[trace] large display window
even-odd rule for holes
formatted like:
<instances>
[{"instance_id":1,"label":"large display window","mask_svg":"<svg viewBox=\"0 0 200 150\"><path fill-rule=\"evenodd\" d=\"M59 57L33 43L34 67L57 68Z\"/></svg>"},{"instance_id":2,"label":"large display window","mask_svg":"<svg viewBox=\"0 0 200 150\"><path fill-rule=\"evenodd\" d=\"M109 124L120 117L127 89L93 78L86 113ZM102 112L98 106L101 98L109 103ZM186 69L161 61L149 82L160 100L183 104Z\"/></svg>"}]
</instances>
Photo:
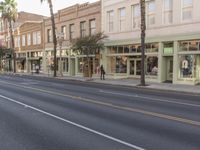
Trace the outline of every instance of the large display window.
<instances>
[{"instance_id":1,"label":"large display window","mask_svg":"<svg viewBox=\"0 0 200 150\"><path fill-rule=\"evenodd\" d=\"M147 60L146 69L146 75L150 75L157 76L158 72L158 57L156 56L150 56L152 57L147 57L147 58L146 62Z\"/></svg>"},{"instance_id":2,"label":"large display window","mask_svg":"<svg viewBox=\"0 0 200 150\"><path fill-rule=\"evenodd\" d=\"M196 66L197 56L195 55L180 55L179 58L180 75L180 78L196 78Z\"/></svg>"},{"instance_id":3,"label":"large display window","mask_svg":"<svg viewBox=\"0 0 200 150\"><path fill-rule=\"evenodd\" d=\"M114 57L109 57L110 59L109 67L110 73L127 73L127 57L125 56L112 56Z\"/></svg>"}]
</instances>

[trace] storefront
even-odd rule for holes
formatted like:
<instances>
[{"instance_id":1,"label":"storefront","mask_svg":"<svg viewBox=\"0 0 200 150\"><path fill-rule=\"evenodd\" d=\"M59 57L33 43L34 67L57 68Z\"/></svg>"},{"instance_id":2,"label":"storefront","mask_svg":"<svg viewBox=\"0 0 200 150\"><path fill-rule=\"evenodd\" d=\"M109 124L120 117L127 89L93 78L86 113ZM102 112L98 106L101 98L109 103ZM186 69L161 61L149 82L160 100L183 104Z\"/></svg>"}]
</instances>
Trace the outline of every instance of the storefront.
<instances>
[{"instance_id":1,"label":"storefront","mask_svg":"<svg viewBox=\"0 0 200 150\"><path fill-rule=\"evenodd\" d=\"M76 75L81 76L88 76L89 74L88 68L90 71L90 75L98 75L100 73L99 69L100 67L99 58L94 55L91 55L87 57L88 56L82 55L77 55L76 58Z\"/></svg>"},{"instance_id":2,"label":"storefront","mask_svg":"<svg viewBox=\"0 0 200 150\"><path fill-rule=\"evenodd\" d=\"M128 78L126 77L140 78L141 72L141 47L138 43L133 45L128 45L112 46L108 46L107 49L107 53L106 57L107 59L107 63L106 70L108 75L113 76L115 77L113 78ZM145 67L145 73L147 78L157 80L158 70L158 43L148 43L147 45L146 43L146 48Z\"/></svg>"},{"instance_id":3,"label":"storefront","mask_svg":"<svg viewBox=\"0 0 200 150\"><path fill-rule=\"evenodd\" d=\"M27 52L27 63L28 69L27 67L27 72L33 73L37 73L41 72L43 68L42 67L42 62L43 58L42 60L43 53L40 51L30 51L32 52Z\"/></svg>"},{"instance_id":4,"label":"storefront","mask_svg":"<svg viewBox=\"0 0 200 150\"><path fill-rule=\"evenodd\" d=\"M200 40L192 40L190 41L180 41L179 43L178 60L178 82L187 83L196 84L200 83Z\"/></svg>"},{"instance_id":5,"label":"storefront","mask_svg":"<svg viewBox=\"0 0 200 150\"><path fill-rule=\"evenodd\" d=\"M26 68L26 53L25 52L23 53L16 53L16 71L19 72L25 72Z\"/></svg>"}]
</instances>

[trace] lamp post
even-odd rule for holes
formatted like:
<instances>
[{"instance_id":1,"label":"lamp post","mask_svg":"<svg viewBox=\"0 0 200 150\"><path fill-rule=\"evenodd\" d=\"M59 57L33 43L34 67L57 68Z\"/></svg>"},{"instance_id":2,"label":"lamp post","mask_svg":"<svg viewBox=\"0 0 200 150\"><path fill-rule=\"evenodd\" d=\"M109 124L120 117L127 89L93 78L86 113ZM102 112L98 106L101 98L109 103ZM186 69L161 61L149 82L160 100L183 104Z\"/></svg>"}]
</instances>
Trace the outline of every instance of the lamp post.
<instances>
[{"instance_id":1,"label":"lamp post","mask_svg":"<svg viewBox=\"0 0 200 150\"><path fill-rule=\"evenodd\" d=\"M62 45L64 38L64 33L60 32L62 33L58 33L57 37L57 41L59 45L60 51L60 53L59 56L60 54L59 58L60 56L59 67L60 75L63 76L62 69L62 57L61 59L62 55L61 51L62 49Z\"/></svg>"}]
</instances>

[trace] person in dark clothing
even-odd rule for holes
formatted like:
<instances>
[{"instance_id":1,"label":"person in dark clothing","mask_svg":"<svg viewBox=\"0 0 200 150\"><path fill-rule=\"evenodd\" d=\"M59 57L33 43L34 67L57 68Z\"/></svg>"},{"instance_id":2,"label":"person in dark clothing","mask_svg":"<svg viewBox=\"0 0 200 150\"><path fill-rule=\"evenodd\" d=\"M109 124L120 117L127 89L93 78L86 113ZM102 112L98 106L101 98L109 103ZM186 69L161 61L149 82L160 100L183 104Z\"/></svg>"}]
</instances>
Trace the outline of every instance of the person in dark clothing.
<instances>
[{"instance_id":1,"label":"person in dark clothing","mask_svg":"<svg viewBox=\"0 0 200 150\"><path fill-rule=\"evenodd\" d=\"M103 66L102 64L100 68L101 74L100 79L103 80L101 79L105 80L105 71L103 67Z\"/></svg>"}]
</instances>

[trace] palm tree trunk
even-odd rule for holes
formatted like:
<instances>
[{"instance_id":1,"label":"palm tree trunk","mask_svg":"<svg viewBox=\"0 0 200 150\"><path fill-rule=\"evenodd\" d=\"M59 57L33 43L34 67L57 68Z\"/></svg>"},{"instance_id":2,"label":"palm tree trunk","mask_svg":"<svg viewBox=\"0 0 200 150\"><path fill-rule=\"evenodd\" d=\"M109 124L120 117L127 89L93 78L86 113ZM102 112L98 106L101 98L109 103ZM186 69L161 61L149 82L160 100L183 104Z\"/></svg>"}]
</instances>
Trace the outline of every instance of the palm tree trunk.
<instances>
[{"instance_id":1,"label":"palm tree trunk","mask_svg":"<svg viewBox=\"0 0 200 150\"><path fill-rule=\"evenodd\" d=\"M140 0L141 16L141 60L142 58L141 63L141 80L140 82L141 86L145 86L145 65L144 67L145 61L145 32L146 28L145 15L145 0Z\"/></svg>"},{"instance_id":2,"label":"palm tree trunk","mask_svg":"<svg viewBox=\"0 0 200 150\"><path fill-rule=\"evenodd\" d=\"M56 77L57 63L56 52L57 42L55 28L56 30L55 26L55 22L54 18L53 9L52 1L51 0L47 1L49 2L50 13L51 15L52 29L53 37L54 51L54 75L52 76Z\"/></svg>"},{"instance_id":3,"label":"palm tree trunk","mask_svg":"<svg viewBox=\"0 0 200 150\"><path fill-rule=\"evenodd\" d=\"M9 21L9 25L10 39L10 43L11 41L10 46L11 50L13 59L13 72L16 73L16 57L14 47L14 39L12 29L12 23L10 19Z\"/></svg>"}]
</instances>

